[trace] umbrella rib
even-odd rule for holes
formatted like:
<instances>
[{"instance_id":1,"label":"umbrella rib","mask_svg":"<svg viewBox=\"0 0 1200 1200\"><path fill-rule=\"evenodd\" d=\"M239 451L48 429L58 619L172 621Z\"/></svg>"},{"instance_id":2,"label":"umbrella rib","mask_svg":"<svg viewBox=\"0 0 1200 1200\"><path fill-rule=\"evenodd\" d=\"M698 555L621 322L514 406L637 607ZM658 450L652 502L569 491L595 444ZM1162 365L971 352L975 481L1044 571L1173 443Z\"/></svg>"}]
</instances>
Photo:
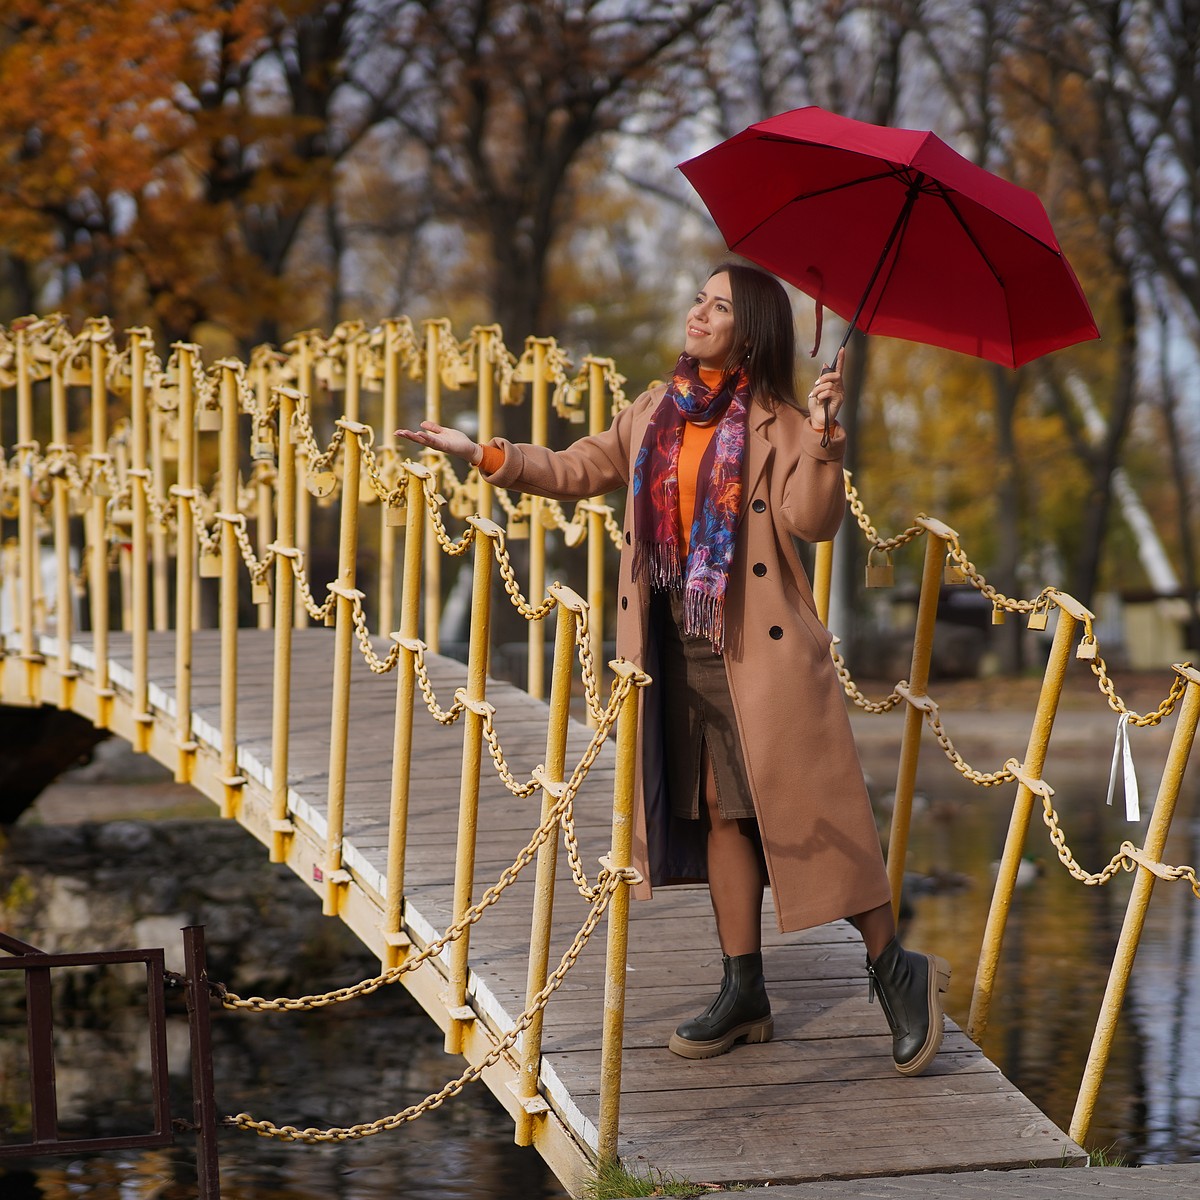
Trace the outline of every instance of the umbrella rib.
<instances>
[{"instance_id":1,"label":"umbrella rib","mask_svg":"<svg viewBox=\"0 0 1200 1200\"><path fill-rule=\"evenodd\" d=\"M937 182L936 187L938 193L975 248L981 259L992 274L997 283L1003 288L1004 281L966 221L961 214L951 198L948 190L941 184Z\"/></svg>"},{"instance_id":2,"label":"umbrella rib","mask_svg":"<svg viewBox=\"0 0 1200 1200\"><path fill-rule=\"evenodd\" d=\"M871 176L861 177L814 191L793 196L787 203L791 205L843 190L859 187L863 184L900 177L903 172L902 168L894 167L888 170ZM736 252L738 246L754 235L765 224L776 217L781 209L770 213L739 237L733 244L729 245L730 250ZM769 140L784 141L788 139L763 139Z\"/></svg>"}]
</instances>

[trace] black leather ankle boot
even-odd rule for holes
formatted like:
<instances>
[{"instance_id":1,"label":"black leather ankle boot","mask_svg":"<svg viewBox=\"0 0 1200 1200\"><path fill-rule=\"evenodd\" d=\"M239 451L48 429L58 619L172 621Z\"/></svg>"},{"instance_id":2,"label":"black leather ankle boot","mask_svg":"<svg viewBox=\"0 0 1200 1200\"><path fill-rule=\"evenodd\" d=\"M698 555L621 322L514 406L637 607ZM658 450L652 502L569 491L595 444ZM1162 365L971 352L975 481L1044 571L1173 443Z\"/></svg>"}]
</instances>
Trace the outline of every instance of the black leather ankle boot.
<instances>
[{"instance_id":1,"label":"black leather ankle boot","mask_svg":"<svg viewBox=\"0 0 1200 1200\"><path fill-rule=\"evenodd\" d=\"M704 1013L680 1024L669 1043L669 1049L680 1056L696 1059L725 1054L740 1038L751 1044L769 1041L773 1032L773 1023L763 975L761 951L738 956L723 956L724 980L719 994Z\"/></svg>"},{"instance_id":2,"label":"black leather ankle boot","mask_svg":"<svg viewBox=\"0 0 1200 1200\"><path fill-rule=\"evenodd\" d=\"M877 994L893 1036L893 1056L896 1068L903 1075L917 1075L926 1069L936 1055L942 1042L944 1023L941 996L949 987L950 966L946 960L934 955L908 951L902 948L897 938L893 938L873 962L868 958L869 1000Z\"/></svg>"}]
</instances>

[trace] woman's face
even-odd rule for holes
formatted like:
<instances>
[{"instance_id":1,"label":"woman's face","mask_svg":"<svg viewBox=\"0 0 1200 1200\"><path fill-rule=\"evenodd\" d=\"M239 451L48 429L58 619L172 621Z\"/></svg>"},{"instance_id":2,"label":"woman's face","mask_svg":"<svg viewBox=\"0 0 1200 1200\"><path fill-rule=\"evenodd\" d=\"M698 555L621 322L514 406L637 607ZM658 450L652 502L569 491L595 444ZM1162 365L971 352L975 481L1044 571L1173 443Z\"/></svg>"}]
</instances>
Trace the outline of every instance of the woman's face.
<instances>
[{"instance_id":1,"label":"woman's face","mask_svg":"<svg viewBox=\"0 0 1200 1200\"><path fill-rule=\"evenodd\" d=\"M698 359L701 367L713 369L723 368L729 357L734 341L734 320L731 283L727 272L719 272L709 278L703 288L699 291L686 319L684 353Z\"/></svg>"}]
</instances>

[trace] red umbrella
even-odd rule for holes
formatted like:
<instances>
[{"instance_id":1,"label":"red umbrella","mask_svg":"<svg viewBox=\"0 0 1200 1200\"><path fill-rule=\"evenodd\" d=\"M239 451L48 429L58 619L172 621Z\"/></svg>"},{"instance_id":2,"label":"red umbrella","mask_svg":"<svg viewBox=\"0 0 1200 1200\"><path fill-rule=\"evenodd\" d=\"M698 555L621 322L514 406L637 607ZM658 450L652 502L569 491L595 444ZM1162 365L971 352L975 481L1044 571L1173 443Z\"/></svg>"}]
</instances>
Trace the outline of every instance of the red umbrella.
<instances>
[{"instance_id":1,"label":"red umbrella","mask_svg":"<svg viewBox=\"0 0 1200 1200\"><path fill-rule=\"evenodd\" d=\"M680 166L708 208L730 249L798 287L849 321L843 346L853 329L945 347L1013 367L1064 346L1100 336L1089 307L1037 195L972 164L931 133L871 125L810 106L762 121Z\"/></svg>"}]
</instances>

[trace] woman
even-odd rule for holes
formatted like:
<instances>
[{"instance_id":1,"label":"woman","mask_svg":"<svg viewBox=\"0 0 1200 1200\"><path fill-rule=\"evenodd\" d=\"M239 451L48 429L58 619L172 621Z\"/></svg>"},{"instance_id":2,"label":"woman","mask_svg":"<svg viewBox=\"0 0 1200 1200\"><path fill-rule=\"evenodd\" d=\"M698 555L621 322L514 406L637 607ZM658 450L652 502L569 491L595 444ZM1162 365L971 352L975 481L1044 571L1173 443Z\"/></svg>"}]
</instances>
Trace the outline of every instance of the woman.
<instances>
[{"instance_id":1,"label":"woman","mask_svg":"<svg viewBox=\"0 0 1200 1200\"><path fill-rule=\"evenodd\" d=\"M472 462L495 485L564 500L604 494L630 483L618 584L617 654L645 670L655 682L641 693L633 861L647 881L635 893L648 898L651 886L707 878L723 954L725 979L707 1010L677 1027L669 1049L691 1059L726 1053L735 1043L768 1041L774 1028L762 970L761 913L764 885L769 881L780 931L794 931L849 916L865 940L871 996L878 992L892 1034L895 1065L902 1074L918 1075L936 1055L944 1030L940 994L948 985L949 965L935 956L907 951L898 943L879 841L838 680L793 536L812 542L832 538L844 514L844 430L834 420L843 403L843 352L809 392L807 411L794 399L794 322L785 290L772 276L742 264L724 264L713 270L686 316L682 354L669 384L651 389L618 415L606 432L581 439L562 452L497 438L482 447L461 432L429 422L397 435Z\"/></svg>"}]
</instances>

